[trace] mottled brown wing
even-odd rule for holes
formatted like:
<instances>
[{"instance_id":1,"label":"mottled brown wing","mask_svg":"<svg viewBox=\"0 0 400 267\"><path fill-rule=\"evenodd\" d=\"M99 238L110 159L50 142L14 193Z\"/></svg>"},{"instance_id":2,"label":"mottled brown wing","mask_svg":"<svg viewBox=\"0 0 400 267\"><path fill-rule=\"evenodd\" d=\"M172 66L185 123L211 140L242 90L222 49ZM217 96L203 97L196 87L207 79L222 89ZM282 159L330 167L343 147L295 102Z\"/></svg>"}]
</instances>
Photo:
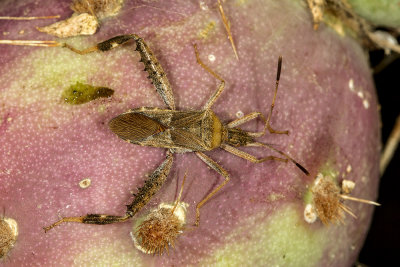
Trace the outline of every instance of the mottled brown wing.
<instances>
[{"instance_id":1,"label":"mottled brown wing","mask_svg":"<svg viewBox=\"0 0 400 267\"><path fill-rule=\"evenodd\" d=\"M109 127L111 131L121 138L125 140L135 141L139 141L145 138L156 134L164 131L168 128L155 120L145 115L138 113L124 113L112 119L109 123Z\"/></svg>"}]
</instances>

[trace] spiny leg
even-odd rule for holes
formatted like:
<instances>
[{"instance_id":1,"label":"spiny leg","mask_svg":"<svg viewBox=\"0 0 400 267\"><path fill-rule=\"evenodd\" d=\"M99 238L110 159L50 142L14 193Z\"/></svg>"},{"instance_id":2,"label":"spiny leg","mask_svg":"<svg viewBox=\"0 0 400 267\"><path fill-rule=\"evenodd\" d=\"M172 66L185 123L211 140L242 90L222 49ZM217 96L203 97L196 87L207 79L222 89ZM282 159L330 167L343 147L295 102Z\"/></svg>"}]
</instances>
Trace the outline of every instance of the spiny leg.
<instances>
[{"instance_id":1,"label":"spiny leg","mask_svg":"<svg viewBox=\"0 0 400 267\"><path fill-rule=\"evenodd\" d=\"M228 172L225 170L217 163L203 153L201 152L195 152L198 157L210 167L216 171L226 179L216 188L210 193L201 201L197 204L196 209L196 220L195 225L197 226L199 225L200 217L200 208L214 195L224 186L225 186L230 179Z\"/></svg>"},{"instance_id":2,"label":"spiny leg","mask_svg":"<svg viewBox=\"0 0 400 267\"><path fill-rule=\"evenodd\" d=\"M174 110L176 109L175 105L174 100L172 89L164 71L162 67L157 59L154 54L142 38L135 34L129 34L127 35L120 35L99 43L95 46L82 50L77 49L65 43L62 44L62 46L67 48L74 52L82 55L94 52L102 51L102 52L110 50L128 42L133 39L136 44L136 51L138 51L141 57L141 62L143 62L145 66L144 70L148 72L149 76L148 77L151 81L160 96L169 109Z\"/></svg>"},{"instance_id":3,"label":"spiny leg","mask_svg":"<svg viewBox=\"0 0 400 267\"><path fill-rule=\"evenodd\" d=\"M131 35L122 35L111 38L105 41L101 42L96 45L83 50L81 50L77 49L70 45L66 43L63 43L62 47L63 47L67 48L76 53L83 55L94 52L104 52L110 50L128 42L129 41L133 39L134 40L139 39L140 37L134 34L129 34Z\"/></svg>"},{"instance_id":4,"label":"spiny leg","mask_svg":"<svg viewBox=\"0 0 400 267\"><path fill-rule=\"evenodd\" d=\"M89 214L84 216L74 217L65 217L56 222L49 226L43 228L46 232L58 225L65 222L74 222L88 224L95 224L99 225L110 224L114 223L123 222L134 216L144 205L146 205L151 198L159 189L163 184L165 180L169 173L173 160L173 154L168 151L166 160L150 175L149 179L145 181L145 185L137 190L139 191L132 203L129 205L127 205L127 210L126 215L122 216L118 216L101 214Z\"/></svg>"},{"instance_id":5,"label":"spiny leg","mask_svg":"<svg viewBox=\"0 0 400 267\"><path fill-rule=\"evenodd\" d=\"M149 177L145 182L145 183L142 187L138 189L138 193L134 194L135 197L131 204L127 205L127 213L132 217L148 203L151 199L159 190L164 183L170 172L173 162L173 153L168 149L166 159L161 164Z\"/></svg>"},{"instance_id":6,"label":"spiny leg","mask_svg":"<svg viewBox=\"0 0 400 267\"><path fill-rule=\"evenodd\" d=\"M211 108L211 107L215 102L221 94L223 92L225 85L225 81L216 73L203 63L199 56L199 55L196 44L194 44L195 53L197 62L200 66L221 82L217 89L214 93L206 103L203 107L203 110L206 110Z\"/></svg>"},{"instance_id":7,"label":"spiny leg","mask_svg":"<svg viewBox=\"0 0 400 267\"><path fill-rule=\"evenodd\" d=\"M259 159L252 155L238 149L229 145L223 144L221 144L221 148L225 150L230 153L254 163L260 163L269 160L274 160L286 162L289 160L286 158L281 158L273 156L269 156L262 158Z\"/></svg>"},{"instance_id":8,"label":"spiny leg","mask_svg":"<svg viewBox=\"0 0 400 267\"><path fill-rule=\"evenodd\" d=\"M266 147L282 155L286 158L291 161L303 172L308 176L310 175L306 168L305 168L291 157L285 153L279 150L268 144L259 142L253 142L255 143L250 143L245 146L265 147Z\"/></svg>"},{"instance_id":9,"label":"spiny leg","mask_svg":"<svg viewBox=\"0 0 400 267\"><path fill-rule=\"evenodd\" d=\"M126 215L122 216L118 216L99 214L86 214L88 215L77 217L65 217L56 222L49 226L43 228L46 232L58 225L65 222L74 222L88 224L95 224L102 225L115 223L119 222L123 222L129 219L132 216Z\"/></svg>"},{"instance_id":10,"label":"spiny leg","mask_svg":"<svg viewBox=\"0 0 400 267\"><path fill-rule=\"evenodd\" d=\"M278 67L277 71L276 84L273 99L272 103L270 107L270 111L267 118L266 124L268 129L270 133L281 134L287 134L290 132L286 131L278 131L273 129L270 125L270 120L272 115L273 109L275 105L276 96L277 94L280 77L282 62L282 57L280 56L278 60Z\"/></svg>"}]
</instances>

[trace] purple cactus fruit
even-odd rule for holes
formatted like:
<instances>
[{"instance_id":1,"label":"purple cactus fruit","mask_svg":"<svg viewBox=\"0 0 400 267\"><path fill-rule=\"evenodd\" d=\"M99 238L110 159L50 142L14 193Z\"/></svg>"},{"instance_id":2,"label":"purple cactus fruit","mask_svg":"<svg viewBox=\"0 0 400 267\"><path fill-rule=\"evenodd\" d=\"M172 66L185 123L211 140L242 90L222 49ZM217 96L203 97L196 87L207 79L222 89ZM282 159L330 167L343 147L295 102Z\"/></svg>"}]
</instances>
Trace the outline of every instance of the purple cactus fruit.
<instances>
[{"instance_id":1,"label":"purple cactus fruit","mask_svg":"<svg viewBox=\"0 0 400 267\"><path fill-rule=\"evenodd\" d=\"M192 227L196 216L195 207L206 195L223 182L223 178L207 166L192 153L176 154L173 168L163 187L139 213L127 222L101 226L66 222L45 233L42 228L65 216L80 216L90 213L124 215L138 187L142 186L146 178L165 158L166 150L129 144L112 133L107 126L109 120L128 109L144 106L166 108L147 77L134 43L106 52L80 55L61 47L0 46L0 207L5 209L4 218L12 218L19 225L15 244L2 259L4 266L187 266L349 266L355 262L368 230L373 210L370 205L342 200L356 217L340 216L326 225L317 218L313 224L305 221L304 212L307 204L313 203L312 186L317 175L329 176L340 192L343 179L356 184L350 196L372 200L376 198L379 174L378 165L380 146L379 115L375 90L364 51L353 38L340 35L322 24L317 32L313 30L311 16L306 6L296 1L227 1L223 4L240 60L235 57L215 1L127 1L117 15L104 19L96 35L57 39L34 28L50 24L49 20L17 21L1 21L2 39L58 40L83 50L116 35L135 33L144 38L162 65L172 87L178 109L200 109L218 86L218 81L197 64L193 44L197 43L200 58L226 81L225 89L212 108L222 122L226 123L255 110L267 115L273 98L278 57L283 56L282 72L271 125L278 130L289 130L289 135L268 134L258 139L288 154L305 167L312 174L308 177L291 162L267 161L256 165L220 149L205 153L224 167L231 177L230 181L202 207L199 227ZM175 241L175 248L160 256L149 255L137 249L131 237L140 221L161 203L172 203L176 200L183 177L187 170L187 177L180 202L187 204L186 225ZM62 20L72 15L68 1L1 1L0 8L3 15L13 16L61 15ZM91 98L80 104L66 102L64 93L81 86L85 94L87 88L111 88L113 95L105 98ZM249 147L242 150L258 157L278 154L265 148ZM247 131L260 131L264 127L262 120L254 120L242 126Z\"/></svg>"}]
</instances>

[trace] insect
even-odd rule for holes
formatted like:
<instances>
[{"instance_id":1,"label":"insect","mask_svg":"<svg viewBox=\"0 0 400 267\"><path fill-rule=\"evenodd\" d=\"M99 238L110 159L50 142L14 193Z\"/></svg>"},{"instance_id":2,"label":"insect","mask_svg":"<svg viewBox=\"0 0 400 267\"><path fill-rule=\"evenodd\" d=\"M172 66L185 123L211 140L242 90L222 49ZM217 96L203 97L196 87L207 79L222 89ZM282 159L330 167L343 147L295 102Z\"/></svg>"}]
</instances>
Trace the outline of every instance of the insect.
<instances>
[{"instance_id":1,"label":"insect","mask_svg":"<svg viewBox=\"0 0 400 267\"><path fill-rule=\"evenodd\" d=\"M281 134L288 134L288 131L276 131L270 126L270 122L278 89L282 63L282 57L279 58L274 96L267 119L259 112L253 112L224 125L211 108L223 92L225 85L225 81L201 61L196 44L194 47L197 63L205 70L220 81L219 86L200 110L176 110L172 89L163 69L153 53L142 38L135 34L128 34L114 37L84 50L78 50L65 43L63 46L79 54L85 54L98 51L108 51L132 40L136 43L136 50L139 54L151 81L167 108L163 109L155 107L141 107L130 110L112 119L109 123L109 129L119 137L131 143L143 146L162 147L167 149L166 158L145 182L143 187L139 188L131 204L127 205L126 215L119 216L100 214L89 214L77 217L65 217L49 226L43 229L47 231L64 222L75 222L100 225L123 222L132 217L148 203L152 197L161 187L165 181L171 169L174 153L180 153L193 152L208 166L224 177L224 181L196 205L196 220L195 225L199 225L200 217L200 209L207 201L227 184L230 178L228 173L222 166L203 153L217 148L221 148L232 154L255 163L259 163L269 160L276 160L286 162L291 161L308 176L308 171L290 156L266 143L257 142L255 138L263 136L268 128L270 133ZM278 153L284 157L269 156L262 158L258 158L236 148L242 146L266 147ZM237 127L259 117L266 123L262 132L247 132Z\"/></svg>"}]
</instances>

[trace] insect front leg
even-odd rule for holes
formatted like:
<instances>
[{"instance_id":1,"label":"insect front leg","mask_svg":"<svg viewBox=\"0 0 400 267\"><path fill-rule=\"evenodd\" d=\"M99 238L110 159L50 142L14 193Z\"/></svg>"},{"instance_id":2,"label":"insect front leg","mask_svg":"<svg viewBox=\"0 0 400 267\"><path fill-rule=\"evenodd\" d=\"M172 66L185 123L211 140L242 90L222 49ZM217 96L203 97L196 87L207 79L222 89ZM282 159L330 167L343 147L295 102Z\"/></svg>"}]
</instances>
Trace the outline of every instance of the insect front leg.
<instances>
[{"instance_id":1,"label":"insect front leg","mask_svg":"<svg viewBox=\"0 0 400 267\"><path fill-rule=\"evenodd\" d=\"M201 152L195 152L198 157L210 167L216 171L226 179L216 188L210 193L201 201L197 204L196 209L196 220L195 225L197 226L199 225L200 217L200 209L207 201L227 184L230 179L228 172L224 169L217 163L213 160Z\"/></svg>"},{"instance_id":2,"label":"insect front leg","mask_svg":"<svg viewBox=\"0 0 400 267\"><path fill-rule=\"evenodd\" d=\"M229 145L223 144L221 144L221 148L225 150L230 153L254 163L260 163L269 160L273 160L286 162L289 160L286 158L281 158L273 156L269 156L262 158L259 159L252 155L238 149Z\"/></svg>"},{"instance_id":3,"label":"insect front leg","mask_svg":"<svg viewBox=\"0 0 400 267\"><path fill-rule=\"evenodd\" d=\"M67 48L74 52L82 55L94 52L103 51L108 51L128 42L133 39L136 44L136 51L138 51L141 57L140 61L144 63L145 66L144 70L148 72L149 76L148 77L153 85L155 86L156 90L164 102L170 110L175 110L175 106L174 99L171 86L162 67L157 59L151 50L146 43L142 38L135 34L130 34L126 35L120 35L99 43L95 46L82 50L77 49L65 43L62 46Z\"/></svg>"},{"instance_id":4,"label":"insect front leg","mask_svg":"<svg viewBox=\"0 0 400 267\"><path fill-rule=\"evenodd\" d=\"M230 128L234 128L240 125L259 117L264 121L265 125L263 131L259 132L247 132L250 136L255 137L259 137L264 135L266 131L267 127L267 123L266 119L262 113L258 112L253 112L251 113L246 115L241 118L235 120L227 124L227 127Z\"/></svg>"}]
</instances>

